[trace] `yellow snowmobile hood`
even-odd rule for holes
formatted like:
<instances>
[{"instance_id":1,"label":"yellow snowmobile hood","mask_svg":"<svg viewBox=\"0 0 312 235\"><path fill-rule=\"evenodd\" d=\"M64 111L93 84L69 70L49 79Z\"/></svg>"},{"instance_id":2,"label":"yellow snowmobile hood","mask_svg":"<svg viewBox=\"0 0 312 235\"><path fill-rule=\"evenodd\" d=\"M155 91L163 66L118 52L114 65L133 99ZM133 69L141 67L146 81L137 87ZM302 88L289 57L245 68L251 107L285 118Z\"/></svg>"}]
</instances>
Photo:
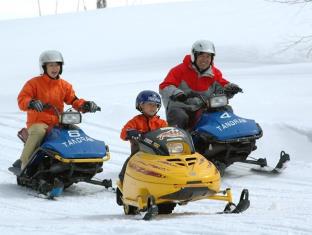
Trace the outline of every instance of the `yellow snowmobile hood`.
<instances>
[{"instance_id":1,"label":"yellow snowmobile hood","mask_svg":"<svg viewBox=\"0 0 312 235\"><path fill-rule=\"evenodd\" d=\"M216 184L220 185L220 175L215 166L204 157L197 153L187 155L165 156L154 155L142 152L137 152L131 159L128 164L126 175L134 179L139 181L160 184L182 185L193 184L194 186L197 184L219 182Z\"/></svg>"}]
</instances>

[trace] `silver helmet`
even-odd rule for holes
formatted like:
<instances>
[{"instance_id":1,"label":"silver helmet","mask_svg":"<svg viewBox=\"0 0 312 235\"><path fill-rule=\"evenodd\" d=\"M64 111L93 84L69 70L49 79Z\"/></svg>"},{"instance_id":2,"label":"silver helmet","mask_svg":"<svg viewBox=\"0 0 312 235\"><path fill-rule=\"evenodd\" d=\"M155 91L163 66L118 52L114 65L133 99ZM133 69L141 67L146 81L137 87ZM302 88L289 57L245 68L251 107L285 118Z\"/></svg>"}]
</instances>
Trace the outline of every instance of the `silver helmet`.
<instances>
[{"instance_id":1,"label":"silver helmet","mask_svg":"<svg viewBox=\"0 0 312 235\"><path fill-rule=\"evenodd\" d=\"M191 59L194 64L195 59L195 54L198 53L203 52L211 54L214 56L215 54L215 48L214 44L211 41L207 40L198 40L192 45L191 54Z\"/></svg>"},{"instance_id":2,"label":"silver helmet","mask_svg":"<svg viewBox=\"0 0 312 235\"><path fill-rule=\"evenodd\" d=\"M41 74L44 74L44 69L43 67L46 63L55 62L61 63L62 66L64 64L64 60L62 55L59 51L53 50L48 50L43 52L42 52L39 58L39 66Z\"/></svg>"}]
</instances>

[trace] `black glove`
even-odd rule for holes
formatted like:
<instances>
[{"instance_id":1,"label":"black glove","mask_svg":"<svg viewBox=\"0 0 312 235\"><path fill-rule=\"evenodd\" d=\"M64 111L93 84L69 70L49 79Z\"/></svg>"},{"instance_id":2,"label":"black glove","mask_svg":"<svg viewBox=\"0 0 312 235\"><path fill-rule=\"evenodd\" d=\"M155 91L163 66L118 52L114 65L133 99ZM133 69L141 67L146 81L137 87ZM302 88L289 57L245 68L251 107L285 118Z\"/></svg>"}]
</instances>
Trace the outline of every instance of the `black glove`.
<instances>
[{"instance_id":1,"label":"black glove","mask_svg":"<svg viewBox=\"0 0 312 235\"><path fill-rule=\"evenodd\" d=\"M176 101L182 102L186 101L187 97L187 95L183 92L181 92L175 95L173 95L171 96L171 100Z\"/></svg>"},{"instance_id":2,"label":"black glove","mask_svg":"<svg viewBox=\"0 0 312 235\"><path fill-rule=\"evenodd\" d=\"M134 140L138 140L140 139L142 134L138 130L134 129L130 129L132 130L128 130L127 133L127 139Z\"/></svg>"},{"instance_id":3,"label":"black glove","mask_svg":"<svg viewBox=\"0 0 312 235\"><path fill-rule=\"evenodd\" d=\"M83 104L82 109L82 111L85 112L89 112L93 113L97 111L100 111L101 109L101 108L97 106L95 102L91 101L87 101Z\"/></svg>"},{"instance_id":4,"label":"black glove","mask_svg":"<svg viewBox=\"0 0 312 235\"><path fill-rule=\"evenodd\" d=\"M233 83L229 83L224 86L224 91L226 95L230 98L231 98L236 94L239 92L240 92L244 91L237 85Z\"/></svg>"},{"instance_id":5,"label":"black glove","mask_svg":"<svg viewBox=\"0 0 312 235\"><path fill-rule=\"evenodd\" d=\"M38 112L42 112L44 108L44 104L39 100L31 100L29 103L28 108L31 109L36 110Z\"/></svg>"}]
</instances>

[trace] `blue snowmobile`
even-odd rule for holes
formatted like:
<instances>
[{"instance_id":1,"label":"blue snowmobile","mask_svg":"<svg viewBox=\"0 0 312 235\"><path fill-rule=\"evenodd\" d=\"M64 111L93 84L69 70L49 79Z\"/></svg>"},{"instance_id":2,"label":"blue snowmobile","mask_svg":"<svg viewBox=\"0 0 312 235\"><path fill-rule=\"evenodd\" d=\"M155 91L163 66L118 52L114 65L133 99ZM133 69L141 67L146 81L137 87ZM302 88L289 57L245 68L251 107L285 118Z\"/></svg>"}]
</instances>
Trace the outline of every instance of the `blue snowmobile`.
<instances>
[{"instance_id":1,"label":"blue snowmobile","mask_svg":"<svg viewBox=\"0 0 312 235\"><path fill-rule=\"evenodd\" d=\"M252 169L254 170L277 173L281 172L286 166L286 164L290 159L289 155L283 151L281 151L279 162L277 164L274 168L268 166L266 158L252 159L247 159L252 151L257 150L256 140L262 137L263 132L259 124L253 120L240 117L236 115L228 104L228 96L234 96L225 93L223 94L215 94L207 98L201 95L197 95L203 102L204 106L197 113L197 119L194 123L191 132L196 151L197 151L203 155L209 160L213 162L219 170L222 176L227 167L236 162L247 163L257 165L257 167ZM242 92L241 88L239 91L233 93Z\"/></svg>"},{"instance_id":2,"label":"blue snowmobile","mask_svg":"<svg viewBox=\"0 0 312 235\"><path fill-rule=\"evenodd\" d=\"M108 147L104 142L92 138L85 134L76 124L81 123L82 117L81 113L70 109L60 114L55 107L50 105L45 105L46 110L52 108L59 118L59 125L53 127L47 134L40 147L35 150L25 168L21 171L20 164L20 160L17 161L8 169L17 176L17 184L31 188L39 192L39 194L51 198L58 196L62 193L64 188L67 188L73 184L81 181L94 184L101 185L107 188L112 187L112 182L109 178L102 181L92 179L94 175L103 171L102 166L104 162L110 159L110 155ZM28 135L26 128L24 128L18 133L18 137L25 143ZM97 110L100 111L100 106Z\"/></svg>"}]
</instances>

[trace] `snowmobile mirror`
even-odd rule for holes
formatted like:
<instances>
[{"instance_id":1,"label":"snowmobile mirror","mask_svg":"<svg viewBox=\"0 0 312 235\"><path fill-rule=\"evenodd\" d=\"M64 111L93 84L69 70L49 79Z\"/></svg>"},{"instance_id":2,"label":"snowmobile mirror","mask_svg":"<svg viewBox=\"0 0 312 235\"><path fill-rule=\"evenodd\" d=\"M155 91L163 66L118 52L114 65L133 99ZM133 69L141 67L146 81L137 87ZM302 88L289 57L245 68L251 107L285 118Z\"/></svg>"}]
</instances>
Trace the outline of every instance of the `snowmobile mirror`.
<instances>
[{"instance_id":1,"label":"snowmobile mirror","mask_svg":"<svg viewBox=\"0 0 312 235\"><path fill-rule=\"evenodd\" d=\"M63 113L62 113L60 121L61 124L77 124L81 123L82 117L80 113L78 112L65 112Z\"/></svg>"},{"instance_id":2,"label":"snowmobile mirror","mask_svg":"<svg viewBox=\"0 0 312 235\"><path fill-rule=\"evenodd\" d=\"M209 103L211 108L216 108L226 106L228 103L228 98L224 95L220 95L222 96L216 96L212 97L209 99Z\"/></svg>"}]
</instances>

